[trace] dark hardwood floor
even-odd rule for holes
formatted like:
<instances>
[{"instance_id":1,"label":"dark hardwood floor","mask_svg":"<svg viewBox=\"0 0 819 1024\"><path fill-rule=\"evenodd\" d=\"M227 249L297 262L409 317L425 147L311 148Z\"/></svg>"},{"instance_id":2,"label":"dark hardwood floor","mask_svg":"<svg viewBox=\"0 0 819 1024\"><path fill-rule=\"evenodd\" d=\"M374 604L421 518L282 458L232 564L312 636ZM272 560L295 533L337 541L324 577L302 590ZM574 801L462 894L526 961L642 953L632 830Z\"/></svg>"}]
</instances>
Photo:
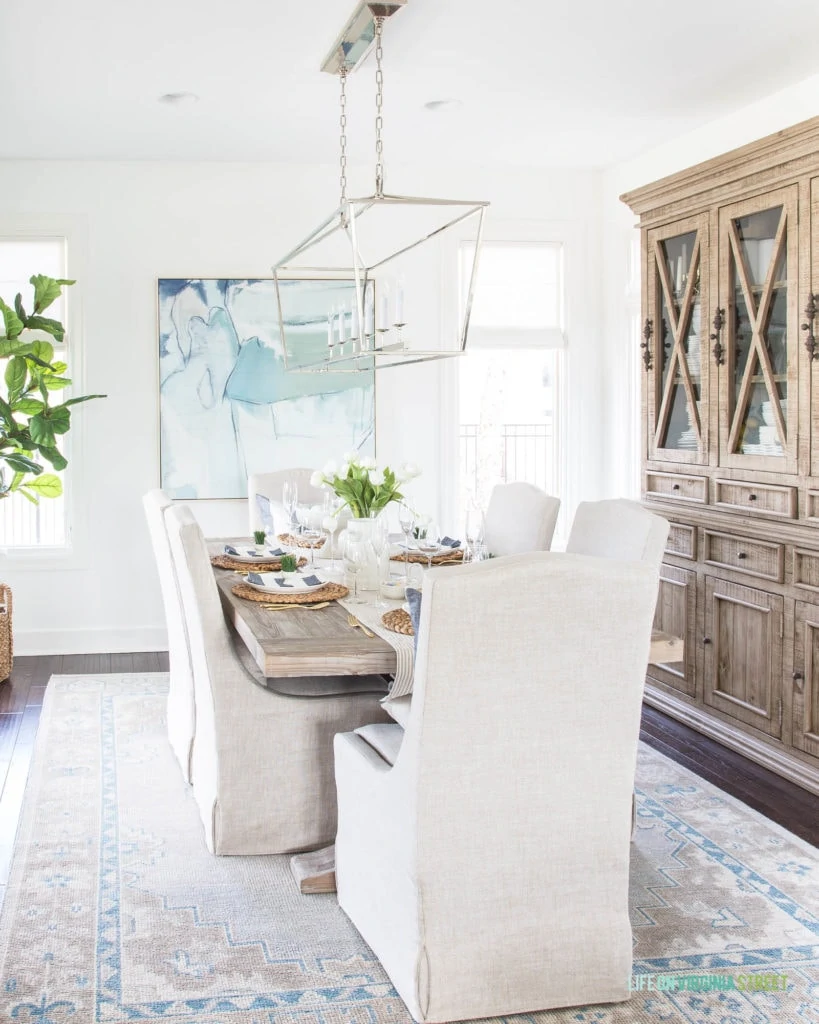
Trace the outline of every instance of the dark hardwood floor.
<instances>
[{"instance_id":1,"label":"dark hardwood floor","mask_svg":"<svg viewBox=\"0 0 819 1024\"><path fill-rule=\"evenodd\" d=\"M17 657L10 680L0 683L0 904L7 883L12 849L46 686L51 675L167 671L168 661L166 652L140 653ZM819 798L651 708L643 707L641 738L648 744L814 845L819 846Z\"/></svg>"}]
</instances>

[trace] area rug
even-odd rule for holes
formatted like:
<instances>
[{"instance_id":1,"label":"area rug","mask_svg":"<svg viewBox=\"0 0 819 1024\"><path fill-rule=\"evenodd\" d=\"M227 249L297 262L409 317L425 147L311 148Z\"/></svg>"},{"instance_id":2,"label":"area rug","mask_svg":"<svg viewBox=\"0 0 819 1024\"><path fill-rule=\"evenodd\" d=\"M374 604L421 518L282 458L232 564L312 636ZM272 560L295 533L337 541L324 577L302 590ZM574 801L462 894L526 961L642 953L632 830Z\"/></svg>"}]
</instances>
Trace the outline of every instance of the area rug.
<instances>
[{"instance_id":1,"label":"area rug","mask_svg":"<svg viewBox=\"0 0 819 1024\"><path fill-rule=\"evenodd\" d=\"M161 675L54 677L48 687L0 929L0 1021L18 1024L113 1024L158 1020L194 1024L407 1024L411 1020L377 961L330 896L299 896L284 857L214 858L206 852L196 809L164 736L165 677ZM632 997L629 1003L520 1015L509 1022L662 1022L666 1024L755 1024L819 1022L819 852L645 746L640 753L637 832L633 848L631 905L635 947ZM766 984L768 990L755 990L750 978Z\"/></svg>"}]
</instances>

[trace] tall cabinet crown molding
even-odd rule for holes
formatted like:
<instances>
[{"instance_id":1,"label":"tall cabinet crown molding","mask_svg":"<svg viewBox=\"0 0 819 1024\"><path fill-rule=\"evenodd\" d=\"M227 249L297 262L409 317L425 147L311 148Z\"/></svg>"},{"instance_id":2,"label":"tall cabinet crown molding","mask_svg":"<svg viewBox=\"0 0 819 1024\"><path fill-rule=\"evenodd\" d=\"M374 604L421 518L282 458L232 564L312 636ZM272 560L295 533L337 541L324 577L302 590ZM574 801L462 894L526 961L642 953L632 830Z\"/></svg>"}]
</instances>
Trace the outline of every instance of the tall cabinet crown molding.
<instances>
[{"instance_id":1,"label":"tall cabinet crown molding","mask_svg":"<svg viewBox=\"0 0 819 1024\"><path fill-rule=\"evenodd\" d=\"M662 571L655 627L686 638L685 662L648 668L646 701L812 791L819 794L819 116L624 194L621 199L639 216L642 242L642 328L639 340L642 371L642 494L645 505L669 518L671 528Z\"/></svg>"}]
</instances>

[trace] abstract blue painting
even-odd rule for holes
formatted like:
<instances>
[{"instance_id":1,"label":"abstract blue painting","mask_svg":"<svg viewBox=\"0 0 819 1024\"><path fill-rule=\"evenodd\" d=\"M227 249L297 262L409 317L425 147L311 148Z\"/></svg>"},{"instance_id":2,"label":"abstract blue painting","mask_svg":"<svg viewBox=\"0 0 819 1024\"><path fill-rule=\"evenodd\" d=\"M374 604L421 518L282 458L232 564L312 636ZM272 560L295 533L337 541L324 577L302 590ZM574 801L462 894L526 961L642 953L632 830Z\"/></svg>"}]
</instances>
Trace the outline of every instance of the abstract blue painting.
<instances>
[{"instance_id":1,"label":"abstract blue painting","mask_svg":"<svg viewBox=\"0 0 819 1024\"><path fill-rule=\"evenodd\" d=\"M242 498L246 496L248 474L297 467L317 467L349 450L375 454L375 389L372 369L356 373L299 373L286 371L274 281L265 279L159 279L158 286L160 400L160 459L162 488L173 498L198 499ZM327 344L327 312L350 307L355 288L351 281L282 281L286 328L292 324L305 344L315 351Z\"/></svg>"}]
</instances>

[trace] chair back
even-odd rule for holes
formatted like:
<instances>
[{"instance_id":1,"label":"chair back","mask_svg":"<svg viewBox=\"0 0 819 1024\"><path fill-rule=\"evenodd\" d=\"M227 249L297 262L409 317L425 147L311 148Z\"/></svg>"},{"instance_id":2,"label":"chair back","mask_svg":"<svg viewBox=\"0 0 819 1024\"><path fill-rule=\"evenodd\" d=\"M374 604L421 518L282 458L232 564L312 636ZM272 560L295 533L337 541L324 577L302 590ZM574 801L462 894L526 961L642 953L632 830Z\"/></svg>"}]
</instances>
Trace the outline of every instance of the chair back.
<instances>
[{"instance_id":1,"label":"chair back","mask_svg":"<svg viewBox=\"0 0 819 1024\"><path fill-rule=\"evenodd\" d=\"M560 507L560 499L549 495L538 487L525 482L513 482L496 486L492 491L485 518L484 533L486 546L491 555L500 556L537 551L546 551L550 549Z\"/></svg>"},{"instance_id":2,"label":"chair back","mask_svg":"<svg viewBox=\"0 0 819 1024\"><path fill-rule=\"evenodd\" d=\"M425 947L440 976L458 976L458 964L473 956L491 971L491 951L482 948L487 920L499 936L538 936L530 956L545 955L552 938L544 924L557 904L553 926L568 929L586 913L615 922L599 940L605 944L614 933L627 958L631 948L627 903L631 810L643 689L658 582L655 567L558 553L538 553L467 565L455 572L433 568L424 580L413 698L404 740L393 771L407 773L415 826L417 885L424 899ZM452 943L452 922L458 925L458 943Z\"/></svg>"},{"instance_id":3,"label":"chair back","mask_svg":"<svg viewBox=\"0 0 819 1024\"><path fill-rule=\"evenodd\" d=\"M183 613L180 593L165 523L165 511L173 506L172 500L159 488L143 495L143 504L157 567L168 635L170 682L168 702L168 726L169 738L187 781L191 781L191 752L195 731L195 708L189 639Z\"/></svg>"},{"instance_id":4,"label":"chair back","mask_svg":"<svg viewBox=\"0 0 819 1024\"><path fill-rule=\"evenodd\" d=\"M582 502L577 509L566 548L566 552L627 561L644 561L659 569L664 554L669 528L668 520L646 510L639 503L624 499L612 499L595 502Z\"/></svg>"},{"instance_id":5,"label":"chair back","mask_svg":"<svg viewBox=\"0 0 819 1024\"><path fill-rule=\"evenodd\" d=\"M311 505L323 503L325 493L322 489L311 486L310 480L313 470L305 468L297 468L249 475L248 481L248 500L249 528L251 533L265 528L255 495L259 494L269 499L273 516L275 532L280 533L285 532L289 526L287 514L282 503L282 487L286 480L293 480L297 482L299 502Z\"/></svg>"}]
</instances>

